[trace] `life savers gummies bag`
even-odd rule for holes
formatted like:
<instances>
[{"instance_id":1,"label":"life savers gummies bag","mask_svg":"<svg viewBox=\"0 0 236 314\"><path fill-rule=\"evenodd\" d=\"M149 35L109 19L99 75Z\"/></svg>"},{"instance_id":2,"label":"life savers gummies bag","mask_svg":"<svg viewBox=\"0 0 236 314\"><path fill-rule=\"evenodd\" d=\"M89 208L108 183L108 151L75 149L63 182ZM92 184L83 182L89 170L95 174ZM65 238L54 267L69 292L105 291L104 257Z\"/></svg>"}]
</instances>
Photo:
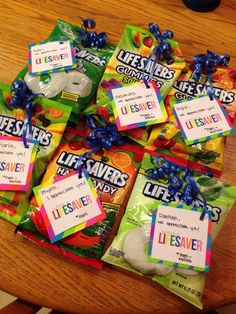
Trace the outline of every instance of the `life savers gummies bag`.
<instances>
[{"instance_id":1,"label":"life savers gummies bag","mask_svg":"<svg viewBox=\"0 0 236 314\"><path fill-rule=\"evenodd\" d=\"M146 64L147 59L151 54L153 49L158 43L153 34L150 32L131 25L126 25L125 29L112 57L108 63L97 92L97 101L96 105L89 106L85 111L85 113L96 113L102 116L107 121L113 122L114 118L113 111L109 94L112 88L118 86L125 86L143 80L143 73L147 80L151 73L153 67L155 67L152 79L160 90L163 99L166 97L174 82L178 77L185 64L184 59L181 58L181 54L178 43L176 41L168 39L166 41L171 44L172 51L171 55L174 62L170 64L166 59L155 63L153 59ZM148 135L145 128L140 128L127 131L125 133L141 144L145 145Z\"/></svg>"},{"instance_id":2,"label":"life savers gummies bag","mask_svg":"<svg viewBox=\"0 0 236 314\"><path fill-rule=\"evenodd\" d=\"M39 183L39 181L45 169L55 150L59 144L68 120L70 115L71 108L42 97L37 97L35 101L32 118L32 139L39 140L39 149L37 153L32 175L31 184L30 189L26 192L4 191L0 191L0 216L15 224L18 224L23 214L27 208L30 195L31 195L32 187ZM10 136L22 136L24 120L25 120L25 111L19 108L10 110L9 105L11 98L9 86L0 84L0 134Z\"/></svg>"},{"instance_id":3,"label":"life savers gummies bag","mask_svg":"<svg viewBox=\"0 0 236 314\"><path fill-rule=\"evenodd\" d=\"M167 265L147 262L147 243L149 242L150 230L150 226L152 219L152 212L156 209L159 204L168 203L179 203L183 190L178 191L175 197L171 196L168 189L168 182L163 183L163 180L153 180L148 178L148 171L156 168L156 164L152 155L145 153L142 162L137 178L117 234L110 247L106 252L102 259L107 262L141 275L147 276L165 287L182 298L200 308L202 308L201 295L202 297L205 281L205 274L202 272L193 271L186 269L177 268ZM236 187L231 186L211 178L195 172L193 176L205 198L207 203L207 207L212 213L212 239L215 239L223 224L236 198ZM199 199L199 205L203 208L203 201ZM133 245L129 245L132 241Z\"/></svg>"},{"instance_id":4,"label":"life savers gummies bag","mask_svg":"<svg viewBox=\"0 0 236 314\"><path fill-rule=\"evenodd\" d=\"M224 137L220 137L203 142L191 145L186 145L178 129L172 109L173 105L177 102L194 97L204 95L211 90L210 83L205 84L206 75L201 75L200 81L196 82L191 79L192 73L192 68L193 64L191 62L187 62L186 66L170 91L165 101L166 109L168 110L169 118L168 122L154 126L151 132L146 148L155 151L175 157L183 158L188 161L188 166L189 166L197 171L205 171L207 166L211 169L215 176L220 176L222 171L225 139ZM236 99L235 95L236 91L236 71L226 67L222 67L218 66L212 77L215 97L218 98L225 108L231 120L234 121L236 117Z\"/></svg>"},{"instance_id":5,"label":"life savers gummies bag","mask_svg":"<svg viewBox=\"0 0 236 314\"><path fill-rule=\"evenodd\" d=\"M100 259L103 253L104 248L109 240L115 233L119 221L126 204L137 174L139 163L142 157L133 147L127 146L127 149L119 148L115 148L110 151L106 150L92 155L83 159L83 163L89 174L100 198L107 217L101 221L53 244L49 242L46 230L35 197L31 201L30 206L19 226L23 235L37 242L81 263L90 265L99 268L103 265ZM49 164L46 172L41 183L44 183L50 179L59 176L65 175L75 170L77 162L80 156L85 153L91 151L87 146L85 141L73 133L69 131L65 133L66 137L71 142L65 142L59 146L53 158Z\"/></svg>"},{"instance_id":6,"label":"life savers gummies bag","mask_svg":"<svg viewBox=\"0 0 236 314\"><path fill-rule=\"evenodd\" d=\"M91 100L95 94L105 68L107 63L111 56L114 50L114 45L107 42L105 48L89 47L85 48L82 44L79 35L80 27L61 20L58 20L54 29L48 38L49 41L60 40L73 40L75 48L75 56L77 65L77 69L67 71L41 75L39 76L30 76L28 73L28 67L26 67L21 71L17 77L25 80L29 88L34 93L42 93L48 98L67 105L71 107L72 111L70 121L77 123L79 114Z\"/></svg>"}]
</instances>

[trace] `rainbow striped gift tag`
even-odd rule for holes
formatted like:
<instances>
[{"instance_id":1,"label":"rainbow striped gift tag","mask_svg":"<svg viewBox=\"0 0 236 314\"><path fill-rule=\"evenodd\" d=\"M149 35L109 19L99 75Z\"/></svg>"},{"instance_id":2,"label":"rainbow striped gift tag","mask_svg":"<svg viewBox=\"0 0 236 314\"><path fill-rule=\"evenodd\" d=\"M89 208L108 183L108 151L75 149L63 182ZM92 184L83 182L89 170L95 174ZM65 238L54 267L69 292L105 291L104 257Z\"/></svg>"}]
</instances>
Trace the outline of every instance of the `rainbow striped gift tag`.
<instances>
[{"instance_id":1,"label":"rainbow striped gift tag","mask_svg":"<svg viewBox=\"0 0 236 314\"><path fill-rule=\"evenodd\" d=\"M203 209L184 205L165 203L158 206L157 210L153 212L149 246L147 261L154 263L160 263L182 268L200 271L209 271L210 258L211 252L211 242L212 224L210 214L206 214L203 220L199 220Z\"/></svg>"},{"instance_id":2,"label":"rainbow striped gift tag","mask_svg":"<svg viewBox=\"0 0 236 314\"><path fill-rule=\"evenodd\" d=\"M86 170L83 170L81 176L79 176L78 172L73 172L67 175L58 177L53 182L53 178L46 183L36 187L33 190L37 200L48 234L49 239L53 243L74 233L88 227L107 217L97 194L91 179Z\"/></svg>"}]
</instances>

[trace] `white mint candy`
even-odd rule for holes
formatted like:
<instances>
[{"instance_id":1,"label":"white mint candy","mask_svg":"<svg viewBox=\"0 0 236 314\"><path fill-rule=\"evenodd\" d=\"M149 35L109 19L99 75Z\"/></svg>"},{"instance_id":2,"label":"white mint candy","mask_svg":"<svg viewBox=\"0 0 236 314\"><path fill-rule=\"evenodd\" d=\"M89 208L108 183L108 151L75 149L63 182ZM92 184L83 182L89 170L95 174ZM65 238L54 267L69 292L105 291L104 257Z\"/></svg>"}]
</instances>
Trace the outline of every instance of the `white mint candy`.
<instances>
[{"instance_id":1,"label":"white mint candy","mask_svg":"<svg viewBox=\"0 0 236 314\"><path fill-rule=\"evenodd\" d=\"M63 89L64 92L66 92L78 95L80 97L84 97L88 96L91 92L92 86L92 82L86 75L75 70L71 71L70 70L67 74L67 82Z\"/></svg>"},{"instance_id":2,"label":"white mint candy","mask_svg":"<svg viewBox=\"0 0 236 314\"><path fill-rule=\"evenodd\" d=\"M45 97L50 98L54 97L60 93L63 89L67 82L67 73L65 72L58 72L36 76L31 76L27 71L27 73L24 78L25 81L29 89L35 94L43 94Z\"/></svg>"},{"instance_id":3,"label":"white mint candy","mask_svg":"<svg viewBox=\"0 0 236 314\"><path fill-rule=\"evenodd\" d=\"M155 274L160 276L164 276L168 274L174 267L158 263L152 263L148 262L144 250L145 245L149 242L150 228L150 224L146 224L141 227L138 227L128 232L124 240L123 247L124 256L125 260L137 270L144 274Z\"/></svg>"}]
</instances>

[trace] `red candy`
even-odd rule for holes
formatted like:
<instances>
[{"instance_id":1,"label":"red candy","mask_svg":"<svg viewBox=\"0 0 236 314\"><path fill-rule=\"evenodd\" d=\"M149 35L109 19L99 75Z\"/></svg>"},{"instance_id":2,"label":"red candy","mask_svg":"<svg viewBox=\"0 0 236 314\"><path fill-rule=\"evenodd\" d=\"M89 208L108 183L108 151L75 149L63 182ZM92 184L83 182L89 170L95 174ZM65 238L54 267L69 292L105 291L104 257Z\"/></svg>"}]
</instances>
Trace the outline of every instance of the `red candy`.
<instances>
[{"instance_id":1,"label":"red candy","mask_svg":"<svg viewBox=\"0 0 236 314\"><path fill-rule=\"evenodd\" d=\"M83 146L83 142L81 141L76 141L78 142L73 142L69 143L69 147L73 150L78 150L82 148Z\"/></svg>"},{"instance_id":2,"label":"red candy","mask_svg":"<svg viewBox=\"0 0 236 314\"><path fill-rule=\"evenodd\" d=\"M151 48L153 44L153 38L150 36L146 37L145 37L143 41L143 44L148 47Z\"/></svg>"}]
</instances>

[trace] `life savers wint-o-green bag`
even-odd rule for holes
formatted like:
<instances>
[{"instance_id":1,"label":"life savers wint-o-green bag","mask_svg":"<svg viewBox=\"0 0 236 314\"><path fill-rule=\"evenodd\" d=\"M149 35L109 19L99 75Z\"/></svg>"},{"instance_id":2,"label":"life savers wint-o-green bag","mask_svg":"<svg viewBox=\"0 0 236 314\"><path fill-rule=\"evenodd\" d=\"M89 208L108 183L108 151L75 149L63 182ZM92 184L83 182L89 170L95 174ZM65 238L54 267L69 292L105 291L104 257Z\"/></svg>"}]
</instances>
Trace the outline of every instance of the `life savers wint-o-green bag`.
<instances>
[{"instance_id":1,"label":"life savers wint-o-green bag","mask_svg":"<svg viewBox=\"0 0 236 314\"><path fill-rule=\"evenodd\" d=\"M127 206L125 214L122 219L118 232L110 247L106 252L102 259L107 262L138 274L146 276L159 283L166 288L197 307L202 308L201 297L203 293L205 282L205 273L192 270L174 267L167 265L147 262L147 245L149 241L150 231L150 226L152 219L152 212L157 209L158 205L166 202L179 203L183 188L174 197L169 194L168 185L160 181L149 179L147 175L147 171L156 167L153 156L145 153L143 159L136 181ZM212 239L214 240L222 227L226 217L234 203L236 196L236 187L228 185L214 179L195 172L194 178L198 185L206 200L208 209L212 211ZM203 207L203 201L199 199L199 205ZM131 246L129 239L131 235L133 241Z\"/></svg>"},{"instance_id":2,"label":"life savers wint-o-green bag","mask_svg":"<svg viewBox=\"0 0 236 314\"><path fill-rule=\"evenodd\" d=\"M83 47L79 33L82 29L77 26L61 20L58 20L54 29L48 38L48 41L63 40L73 40L75 48L75 55L77 67L76 69L67 71L41 75L39 76L30 76L28 73L28 65L18 74L17 79L21 78L25 80L28 86L35 94L40 93L44 94L48 98L67 105L73 109L70 118L70 122L78 123L78 118L80 113L88 104L95 94L107 63L116 47L108 42L104 48L90 47Z\"/></svg>"}]
</instances>

